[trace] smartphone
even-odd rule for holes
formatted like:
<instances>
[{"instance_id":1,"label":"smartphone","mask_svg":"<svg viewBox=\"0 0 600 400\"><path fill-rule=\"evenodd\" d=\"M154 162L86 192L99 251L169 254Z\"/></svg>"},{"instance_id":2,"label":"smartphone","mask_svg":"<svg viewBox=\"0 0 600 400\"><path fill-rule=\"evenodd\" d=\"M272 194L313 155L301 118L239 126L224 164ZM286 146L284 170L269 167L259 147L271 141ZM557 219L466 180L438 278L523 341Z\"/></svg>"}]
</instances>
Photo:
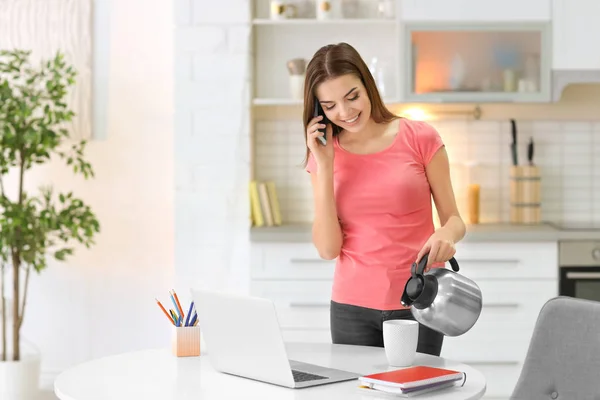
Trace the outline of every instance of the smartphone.
<instances>
[{"instance_id":1,"label":"smartphone","mask_svg":"<svg viewBox=\"0 0 600 400\"><path fill-rule=\"evenodd\" d=\"M325 125L330 124L330 122L326 116L318 100L315 97L314 101L315 107L314 105L314 110L313 117L321 116L323 117L320 123ZM325 129L319 129L319 132L322 133L322 136L318 136L318 138L323 145L326 145L326 133Z\"/></svg>"}]
</instances>

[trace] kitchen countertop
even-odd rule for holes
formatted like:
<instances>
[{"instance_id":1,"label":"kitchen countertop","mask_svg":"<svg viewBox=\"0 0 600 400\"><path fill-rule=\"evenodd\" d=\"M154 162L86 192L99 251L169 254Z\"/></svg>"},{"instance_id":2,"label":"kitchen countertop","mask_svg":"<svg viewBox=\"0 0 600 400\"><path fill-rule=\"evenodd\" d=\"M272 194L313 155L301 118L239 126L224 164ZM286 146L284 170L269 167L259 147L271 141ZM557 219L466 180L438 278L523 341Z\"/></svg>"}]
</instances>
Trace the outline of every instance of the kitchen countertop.
<instances>
[{"instance_id":1,"label":"kitchen countertop","mask_svg":"<svg viewBox=\"0 0 600 400\"><path fill-rule=\"evenodd\" d=\"M567 229L562 229L552 224L518 225L506 223L486 223L482 224L467 225L467 233L462 242L491 242L558 241L581 240L600 240L600 228L582 229L571 228ZM286 242L299 243L311 241L311 224L290 224L277 227L271 227L251 228L251 242L260 243L269 243Z\"/></svg>"}]
</instances>

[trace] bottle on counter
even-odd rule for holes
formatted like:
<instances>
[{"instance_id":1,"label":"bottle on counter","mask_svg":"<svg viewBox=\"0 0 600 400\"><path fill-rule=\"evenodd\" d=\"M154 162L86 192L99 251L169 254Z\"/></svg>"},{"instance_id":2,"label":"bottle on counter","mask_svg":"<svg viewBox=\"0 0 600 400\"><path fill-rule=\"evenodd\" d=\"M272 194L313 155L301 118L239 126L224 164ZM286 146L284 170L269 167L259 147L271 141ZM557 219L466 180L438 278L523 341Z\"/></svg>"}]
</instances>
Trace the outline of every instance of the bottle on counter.
<instances>
[{"instance_id":1,"label":"bottle on counter","mask_svg":"<svg viewBox=\"0 0 600 400\"><path fill-rule=\"evenodd\" d=\"M468 186L467 200L468 212L468 222L471 224L478 224L480 219L480 184L473 183Z\"/></svg>"}]
</instances>

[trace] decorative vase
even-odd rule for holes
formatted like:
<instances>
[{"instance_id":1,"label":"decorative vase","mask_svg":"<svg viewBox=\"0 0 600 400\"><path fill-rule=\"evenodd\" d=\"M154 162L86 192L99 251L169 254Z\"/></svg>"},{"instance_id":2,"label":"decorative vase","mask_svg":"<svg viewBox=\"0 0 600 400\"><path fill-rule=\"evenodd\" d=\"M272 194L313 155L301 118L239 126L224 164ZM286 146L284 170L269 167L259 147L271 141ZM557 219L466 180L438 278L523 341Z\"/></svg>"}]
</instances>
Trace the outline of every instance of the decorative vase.
<instances>
[{"instance_id":1,"label":"decorative vase","mask_svg":"<svg viewBox=\"0 0 600 400\"><path fill-rule=\"evenodd\" d=\"M291 98L295 100L302 100L304 97L304 87L305 75L289 75L290 83L290 90Z\"/></svg>"},{"instance_id":2,"label":"decorative vase","mask_svg":"<svg viewBox=\"0 0 600 400\"><path fill-rule=\"evenodd\" d=\"M6 361L0 361L0 400L30 400L39 398L39 390L41 370L41 353L38 347L31 342L21 333L20 338L21 349L19 361L12 361L12 354L8 351ZM9 351L12 347L12 338L9 333L7 340L7 346ZM12 332L12 326L8 325L8 332ZM11 315L6 314L10 322ZM11 302L7 300L9 307Z\"/></svg>"},{"instance_id":3,"label":"decorative vase","mask_svg":"<svg viewBox=\"0 0 600 400\"><path fill-rule=\"evenodd\" d=\"M41 358L39 354L32 353L22 355L20 361L0 361L0 399L5 400L26 400L37 399L39 395L40 370Z\"/></svg>"}]
</instances>

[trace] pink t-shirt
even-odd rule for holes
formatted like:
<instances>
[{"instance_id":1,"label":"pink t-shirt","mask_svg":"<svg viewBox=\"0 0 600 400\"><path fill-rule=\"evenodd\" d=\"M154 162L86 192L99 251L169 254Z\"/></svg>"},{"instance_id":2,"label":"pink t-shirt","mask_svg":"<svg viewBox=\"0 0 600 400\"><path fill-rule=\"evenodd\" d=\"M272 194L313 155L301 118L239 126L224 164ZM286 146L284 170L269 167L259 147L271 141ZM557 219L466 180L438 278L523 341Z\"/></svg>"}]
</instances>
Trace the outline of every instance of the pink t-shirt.
<instances>
[{"instance_id":1,"label":"pink t-shirt","mask_svg":"<svg viewBox=\"0 0 600 400\"><path fill-rule=\"evenodd\" d=\"M371 154L362 155L349 152L340 147L337 136L334 141L334 194L343 236L343 244L336 264L331 299L336 302L382 310L403 309L400 300L406 282L410 275L410 268L423 245L434 231L431 190L426 176L425 167L444 143L435 128L425 122L401 119L398 132L392 144L384 150ZM306 169L310 173L316 170L316 163L311 154Z\"/></svg>"}]
</instances>

